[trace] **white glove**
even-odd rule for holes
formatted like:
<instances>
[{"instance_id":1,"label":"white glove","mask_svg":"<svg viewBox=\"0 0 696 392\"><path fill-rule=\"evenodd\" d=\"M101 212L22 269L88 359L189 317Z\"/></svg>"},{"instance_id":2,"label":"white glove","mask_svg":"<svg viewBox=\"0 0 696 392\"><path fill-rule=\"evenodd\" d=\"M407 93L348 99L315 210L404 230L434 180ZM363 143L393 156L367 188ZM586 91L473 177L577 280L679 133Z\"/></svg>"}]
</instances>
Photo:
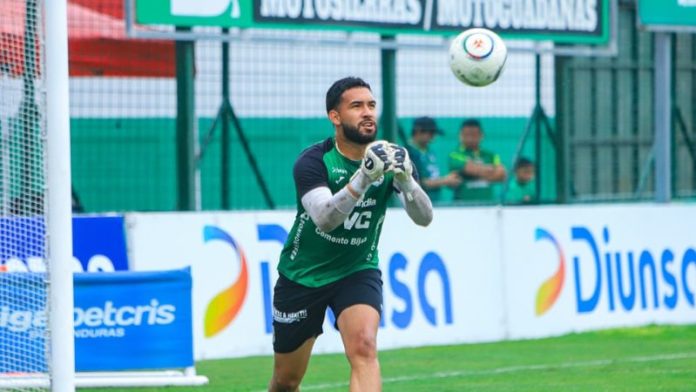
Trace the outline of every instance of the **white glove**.
<instances>
[{"instance_id":1,"label":"white glove","mask_svg":"<svg viewBox=\"0 0 696 392\"><path fill-rule=\"evenodd\" d=\"M389 159L392 164L395 175L395 179L401 183L409 182L411 178L413 170L413 166L407 150L403 147L393 143L389 145Z\"/></svg>"},{"instance_id":2,"label":"white glove","mask_svg":"<svg viewBox=\"0 0 696 392\"><path fill-rule=\"evenodd\" d=\"M392 163L389 157L389 144L385 141L381 140L370 143L366 148L364 156L361 164L360 169L372 182L376 181L383 176L385 172L390 171Z\"/></svg>"}]
</instances>

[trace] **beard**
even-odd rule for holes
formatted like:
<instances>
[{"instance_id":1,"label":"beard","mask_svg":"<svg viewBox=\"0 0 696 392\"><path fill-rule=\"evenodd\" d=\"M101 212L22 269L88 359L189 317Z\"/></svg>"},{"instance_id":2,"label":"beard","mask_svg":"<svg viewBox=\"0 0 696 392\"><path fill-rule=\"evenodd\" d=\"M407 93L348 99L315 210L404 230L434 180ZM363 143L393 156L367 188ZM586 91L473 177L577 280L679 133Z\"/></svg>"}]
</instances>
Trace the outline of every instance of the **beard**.
<instances>
[{"instance_id":1,"label":"beard","mask_svg":"<svg viewBox=\"0 0 696 392\"><path fill-rule=\"evenodd\" d=\"M359 132L359 128L345 123L341 123L344 133L345 137L350 141L359 144L368 144L376 140L377 132L377 124L375 124L375 132L371 134L362 134Z\"/></svg>"}]
</instances>

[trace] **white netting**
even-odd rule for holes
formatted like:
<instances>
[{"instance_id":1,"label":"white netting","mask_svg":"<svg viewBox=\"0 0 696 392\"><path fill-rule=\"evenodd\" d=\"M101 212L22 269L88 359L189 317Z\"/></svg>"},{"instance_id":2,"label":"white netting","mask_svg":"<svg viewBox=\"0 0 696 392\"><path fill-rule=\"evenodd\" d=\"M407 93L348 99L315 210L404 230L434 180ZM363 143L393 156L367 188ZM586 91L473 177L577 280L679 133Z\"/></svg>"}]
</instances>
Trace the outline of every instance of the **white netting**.
<instances>
[{"instance_id":1,"label":"white netting","mask_svg":"<svg viewBox=\"0 0 696 392\"><path fill-rule=\"evenodd\" d=\"M43 53L42 2L38 0L0 0L0 263L0 380L0 389L22 391L46 390L36 386L18 386L10 383L38 374L47 375L47 311L45 224L44 214L45 184L44 150L45 130L44 118L45 102L42 61L45 57Z\"/></svg>"}]
</instances>

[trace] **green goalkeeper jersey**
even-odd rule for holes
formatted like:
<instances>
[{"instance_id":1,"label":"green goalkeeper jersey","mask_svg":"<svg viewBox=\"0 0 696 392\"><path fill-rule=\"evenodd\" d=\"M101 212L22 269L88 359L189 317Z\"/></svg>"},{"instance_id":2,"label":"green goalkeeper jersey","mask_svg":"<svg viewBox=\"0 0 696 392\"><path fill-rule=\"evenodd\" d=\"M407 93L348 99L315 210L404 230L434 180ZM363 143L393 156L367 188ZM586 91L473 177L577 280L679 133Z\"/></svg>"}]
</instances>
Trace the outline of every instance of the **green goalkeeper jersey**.
<instances>
[{"instance_id":1,"label":"green goalkeeper jersey","mask_svg":"<svg viewBox=\"0 0 696 392\"><path fill-rule=\"evenodd\" d=\"M342 224L328 233L320 230L314 223L302 205L301 199L307 192L318 187L328 187L334 194L346 185L355 171L359 170L360 161L354 161L345 157L336 149L333 137L305 149L295 163L293 171L297 194L297 214L292 228L281 253L278 271L287 278L304 286L317 287L331 283L355 272L366 269L378 268L378 253L377 248L388 202L393 192L393 174L389 173L371 185Z\"/></svg>"}]
</instances>

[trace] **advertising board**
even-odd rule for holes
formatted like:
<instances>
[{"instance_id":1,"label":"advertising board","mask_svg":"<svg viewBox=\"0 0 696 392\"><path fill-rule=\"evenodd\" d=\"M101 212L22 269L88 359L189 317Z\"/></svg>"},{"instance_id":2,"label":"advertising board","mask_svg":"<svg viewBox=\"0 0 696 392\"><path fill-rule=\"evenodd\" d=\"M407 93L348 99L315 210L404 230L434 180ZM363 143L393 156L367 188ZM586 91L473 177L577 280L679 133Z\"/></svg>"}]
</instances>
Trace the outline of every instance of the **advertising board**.
<instances>
[{"instance_id":1,"label":"advertising board","mask_svg":"<svg viewBox=\"0 0 696 392\"><path fill-rule=\"evenodd\" d=\"M131 214L127 216L131 248L132 268L138 271L191 267L193 277L194 337L197 359L264 354L272 353L272 289L277 277L276 267L280 251L292 224L294 212L272 212L176 214ZM503 337L502 297L498 288L501 283L495 210L449 210L426 229L413 224L402 209L388 210L379 247L384 294L383 314L379 343L382 348L497 340ZM332 323L332 315L327 315L324 326L324 334L315 344L315 352L338 352L342 350L341 340Z\"/></svg>"}]
</instances>

